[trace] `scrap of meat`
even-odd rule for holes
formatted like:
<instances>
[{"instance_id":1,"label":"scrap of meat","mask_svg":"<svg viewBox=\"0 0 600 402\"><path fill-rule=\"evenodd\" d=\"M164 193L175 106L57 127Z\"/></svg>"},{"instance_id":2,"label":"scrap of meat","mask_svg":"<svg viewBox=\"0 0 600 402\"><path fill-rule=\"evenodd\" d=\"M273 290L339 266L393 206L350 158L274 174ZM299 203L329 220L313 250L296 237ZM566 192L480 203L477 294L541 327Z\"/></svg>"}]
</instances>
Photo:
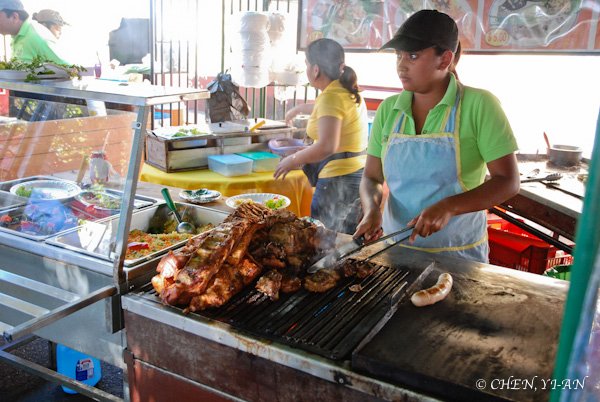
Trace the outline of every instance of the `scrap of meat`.
<instances>
[{"instance_id":1,"label":"scrap of meat","mask_svg":"<svg viewBox=\"0 0 600 402\"><path fill-rule=\"evenodd\" d=\"M376 270L377 266L376 264L369 262L361 261L353 259L348 259L343 262L337 269L344 277L356 277L361 279L365 278L370 275Z\"/></svg>"},{"instance_id":2,"label":"scrap of meat","mask_svg":"<svg viewBox=\"0 0 600 402\"><path fill-rule=\"evenodd\" d=\"M300 278L288 272L283 272L282 277L280 291L284 293L293 293L299 290L302 286L302 282Z\"/></svg>"},{"instance_id":3,"label":"scrap of meat","mask_svg":"<svg viewBox=\"0 0 600 402\"><path fill-rule=\"evenodd\" d=\"M273 301L279 299L279 291L281 287L282 281L282 274L275 270L271 270L266 274L259 279L255 287L258 291L268 296Z\"/></svg>"},{"instance_id":4,"label":"scrap of meat","mask_svg":"<svg viewBox=\"0 0 600 402\"><path fill-rule=\"evenodd\" d=\"M311 292L323 293L327 291L336 286L337 282L341 279L340 274L336 270L322 269L311 275L307 276L304 280L304 288Z\"/></svg>"}]
</instances>

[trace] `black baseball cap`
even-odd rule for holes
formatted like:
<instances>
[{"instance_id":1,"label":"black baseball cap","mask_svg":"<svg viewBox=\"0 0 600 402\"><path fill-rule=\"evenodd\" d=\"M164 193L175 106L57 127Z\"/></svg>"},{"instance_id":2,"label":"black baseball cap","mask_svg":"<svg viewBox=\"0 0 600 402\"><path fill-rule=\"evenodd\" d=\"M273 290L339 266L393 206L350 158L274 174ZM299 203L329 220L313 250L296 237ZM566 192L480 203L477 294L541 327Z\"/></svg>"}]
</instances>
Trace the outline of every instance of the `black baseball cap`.
<instances>
[{"instance_id":1,"label":"black baseball cap","mask_svg":"<svg viewBox=\"0 0 600 402\"><path fill-rule=\"evenodd\" d=\"M403 51L417 51L431 47L436 46L456 52L458 44L458 28L454 20L447 14L433 10L420 10L409 17L398 30L392 39L382 46L379 50L390 48Z\"/></svg>"}]
</instances>

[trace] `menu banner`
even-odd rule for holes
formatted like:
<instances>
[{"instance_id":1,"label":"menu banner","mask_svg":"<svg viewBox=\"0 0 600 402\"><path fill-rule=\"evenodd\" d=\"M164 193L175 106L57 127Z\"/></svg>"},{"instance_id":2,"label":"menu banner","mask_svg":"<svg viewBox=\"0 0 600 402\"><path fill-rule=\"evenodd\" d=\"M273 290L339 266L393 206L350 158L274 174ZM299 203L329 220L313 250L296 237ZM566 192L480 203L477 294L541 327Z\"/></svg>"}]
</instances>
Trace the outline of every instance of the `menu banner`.
<instances>
[{"instance_id":1,"label":"menu banner","mask_svg":"<svg viewBox=\"0 0 600 402\"><path fill-rule=\"evenodd\" d=\"M463 50L472 53L497 52L509 53L516 52L593 53L600 52L600 2L595 0L371 0L301 0L299 22L298 48L303 49L313 40L324 37L334 39L349 51L375 51L391 38L401 24L411 15L420 9L436 9L450 15L457 23Z\"/></svg>"}]
</instances>

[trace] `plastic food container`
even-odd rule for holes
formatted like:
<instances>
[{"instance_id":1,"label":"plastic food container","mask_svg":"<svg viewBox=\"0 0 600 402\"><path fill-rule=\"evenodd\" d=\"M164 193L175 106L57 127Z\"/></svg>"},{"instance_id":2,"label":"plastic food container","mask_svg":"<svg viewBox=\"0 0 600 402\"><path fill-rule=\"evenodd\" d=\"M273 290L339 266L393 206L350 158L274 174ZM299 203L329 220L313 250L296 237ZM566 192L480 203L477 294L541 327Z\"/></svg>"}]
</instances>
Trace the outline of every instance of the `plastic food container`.
<instances>
[{"instance_id":1,"label":"plastic food container","mask_svg":"<svg viewBox=\"0 0 600 402\"><path fill-rule=\"evenodd\" d=\"M253 161L252 170L255 172L261 172L274 171L278 164L280 160L279 156L272 153L266 152L248 152L244 153L238 153L236 154L249 159Z\"/></svg>"},{"instance_id":2,"label":"plastic food container","mask_svg":"<svg viewBox=\"0 0 600 402\"><path fill-rule=\"evenodd\" d=\"M274 153L283 157L288 156L303 149L307 146L302 139L274 139L270 140L268 144L271 151Z\"/></svg>"},{"instance_id":3,"label":"plastic food container","mask_svg":"<svg viewBox=\"0 0 600 402\"><path fill-rule=\"evenodd\" d=\"M252 171L253 160L234 154L225 154L223 155L212 155L208 156L208 163L209 169L215 172L228 177L250 174Z\"/></svg>"}]
</instances>

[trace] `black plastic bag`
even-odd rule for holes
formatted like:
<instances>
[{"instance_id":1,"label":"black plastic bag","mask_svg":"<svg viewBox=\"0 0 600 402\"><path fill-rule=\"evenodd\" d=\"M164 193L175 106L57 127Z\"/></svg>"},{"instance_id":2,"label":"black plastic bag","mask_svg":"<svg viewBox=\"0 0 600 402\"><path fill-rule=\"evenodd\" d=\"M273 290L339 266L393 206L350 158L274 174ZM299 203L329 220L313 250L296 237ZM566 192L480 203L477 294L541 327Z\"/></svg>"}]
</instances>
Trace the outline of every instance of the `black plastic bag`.
<instances>
[{"instance_id":1,"label":"black plastic bag","mask_svg":"<svg viewBox=\"0 0 600 402\"><path fill-rule=\"evenodd\" d=\"M210 93L210 97L207 103L209 117L211 122L219 122L237 120L246 118L250 111L245 99L240 95L238 86L234 84L230 74L226 73L219 73L214 81L209 83L207 88Z\"/></svg>"}]
</instances>

